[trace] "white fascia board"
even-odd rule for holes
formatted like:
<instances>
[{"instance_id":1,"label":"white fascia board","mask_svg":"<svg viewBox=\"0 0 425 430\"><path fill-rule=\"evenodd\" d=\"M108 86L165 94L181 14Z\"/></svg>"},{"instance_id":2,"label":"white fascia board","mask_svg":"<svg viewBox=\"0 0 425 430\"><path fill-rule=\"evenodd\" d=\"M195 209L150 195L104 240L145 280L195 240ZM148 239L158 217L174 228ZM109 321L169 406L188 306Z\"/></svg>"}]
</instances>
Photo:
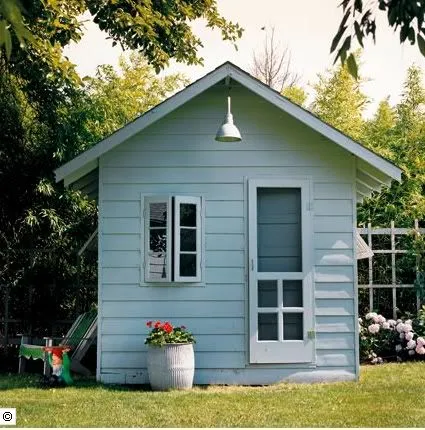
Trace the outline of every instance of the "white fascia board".
<instances>
[{"instance_id":1,"label":"white fascia board","mask_svg":"<svg viewBox=\"0 0 425 430\"><path fill-rule=\"evenodd\" d=\"M394 165L351 139L310 113L284 98L276 92L270 89L260 82L252 78L244 72L232 67L230 74L231 77L258 95L262 97L279 108L329 139L339 145L343 148L381 171L393 179L400 181L402 171Z\"/></svg>"},{"instance_id":2,"label":"white fascia board","mask_svg":"<svg viewBox=\"0 0 425 430\"><path fill-rule=\"evenodd\" d=\"M56 180L58 182L69 176L73 175L73 180L79 179L75 173L86 165L96 160L102 155L147 127L186 103L220 81L230 75L231 65L226 62L224 65L185 88L160 104L106 138L93 147L81 154L62 166L55 170Z\"/></svg>"}]
</instances>

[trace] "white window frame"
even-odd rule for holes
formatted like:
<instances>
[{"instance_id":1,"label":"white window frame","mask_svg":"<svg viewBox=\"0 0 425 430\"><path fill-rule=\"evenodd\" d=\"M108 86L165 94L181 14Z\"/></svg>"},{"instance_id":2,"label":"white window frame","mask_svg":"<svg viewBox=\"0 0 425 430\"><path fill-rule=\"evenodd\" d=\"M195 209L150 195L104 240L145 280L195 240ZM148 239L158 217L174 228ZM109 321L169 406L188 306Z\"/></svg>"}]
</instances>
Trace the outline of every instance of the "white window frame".
<instances>
[{"instance_id":1,"label":"white window frame","mask_svg":"<svg viewBox=\"0 0 425 430\"><path fill-rule=\"evenodd\" d=\"M250 319L249 326L250 348L249 361L253 364L262 363L266 364L279 363L312 363L314 359L314 314L313 310L314 302L313 273L313 218L311 208L311 180L305 179L274 179L254 179L248 180L249 240L249 257L250 261L249 274L249 307ZM302 272L258 272L257 213L257 188L294 188L301 189L301 240ZM257 284L258 280L276 280L278 285L278 300L282 298L280 290L284 281L289 280L301 280L303 285L303 308L280 308L280 301L277 308L258 308L258 289ZM258 315L259 311L263 313L273 312L278 314L278 341L258 341ZM282 323L283 313L298 313L303 311L303 340L283 340L283 330Z\"/></svg>"},{"instance_id":2,"label":"white window frame","mask_svg":"<svg viewBox=\"0 0 425 430\"><path fill-rule=\"evenodd\" d=\"M144 272L144 280L146 284L164 284L201 283L203 278L203 258L204 252L203 245L204 241L203 232L204 230L202 214L204 205L204 199L200 196L194 196L176 195L143 195L141 200L143 219L143 230L142 237L144 253L142 257ZM167 233L166 258L166 278L154 279L150 278L149 266L150 230L150 203L167 203L167 212L166 229ZM196 204L196 239L197 269L196 276L179 276L180 254L191 252L180 251L180 233L181 227L179 222L180 218L180 203Z\"/></svg>"},{"instance_id":3,"label":"white window frame","mask_svg":"<svg viewBox=\"0 0 425 430\"><path fill-rule=\"evenodd\" d=\"M202 258L201 249L201 197L181 196L175 196L174 199L174 282L201 282L201 256ZM179 272L180 266L180 257L181 253L192 254L192 252L180 251L180 234L182 226L180 224L180 204L196 204L196 228L196 257L197 265L196 276L188 277L180 276ZM184 226L183 226L183 228L189 228Z\"/></svg>"}]
</instances>

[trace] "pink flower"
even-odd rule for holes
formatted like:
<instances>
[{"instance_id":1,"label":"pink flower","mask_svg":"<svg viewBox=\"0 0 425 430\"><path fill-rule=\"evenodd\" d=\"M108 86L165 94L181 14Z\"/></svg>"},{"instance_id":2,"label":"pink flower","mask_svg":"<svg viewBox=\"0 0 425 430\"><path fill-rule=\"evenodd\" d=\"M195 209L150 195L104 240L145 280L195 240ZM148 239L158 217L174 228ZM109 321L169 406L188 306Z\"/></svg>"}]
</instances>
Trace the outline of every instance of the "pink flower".
<instances>
[{"instance_id":1,"label":"pink flower","mask_svg":"<svg viewBox=\"0 0 425 430\"><path fill-rule=\"evenodd\" d=\"M399 344L397 344L395 348L396 353L397 352L400 352L402 350L402 346Z\"/></svg>"},{"instance_id":2,"label":"pink flower","mask_svg":"<svg viewBox=\"0 0 425 430\"><path fill-rule=\"evenodd\" d=\"M413 349L410 349L408 352L409 355L412 356L416 353L415 352Z\"/></svg>"},{"instance_id":3,"label":"pink flower","mask_svg":"<svg viewBox=\"0 0 425 430\"><path fill-rule=\"evenodd\" d=\"M368 331L373 334L378 333L380 328L379 324L372 324L368 327Z\"/></svg>"},{"instance_id":4,"label":"pink flower","mask_svg":"<svg viewBox=\"0 0 425 430\"><path fill-rule=\"evenodd\" d=\"M417 341L418 346L425 346L425 339L423 337L419 337L418 336Z\"/></svg>"},{"instance_id":5,"label":"pink flower","mask_svg":"<svg viewBox=\"0 0 425 430\"><path fill-rule=\"evenodd\" d=\"M413 340L409 340L407 343L406 347L411 350L415 348L416 346L416 342Z\"/></svg>"},{"instance_id":6,"label":"pink flower","mask_svg":"<svg viewBox=\"0 0 425 430\"><path fill-rule=\"evenodd\" d=\"M419 343L416 347L415 351L420 355L425 355L425 347L423 345L419 345Z\"/></svg>"},{"instance_id":7,"label":"pink flower","mask_svg":"<svg viewBox=\"0 0 425 430\"><path fill-rule=\"evenodd\" d=\"M408 332L405 334L405 338L407 342L408 341L412 340L414 335L413 336L413 332Z\"/></svg>"},{"instance_id":8,"label":"pink flower","mask_svg":"<svg viewBox=\"0 0 425 430\"><path fill-rule=\"evenodd\" d=\"M397 332L402 333L404 332L404 324L401 322L397 324L396 328Z\"/></svg>"},{"instance_id":9,"label":"pink flower","mask_svg":"<svg viewBox=\"0 0 425 430\"><path fill-rule=\"evenodd\" d=\"M389 319L388 322L391 327L393 327L397 324L395 320L391 319Z\"/></svg>"},{"instance_id":10,"label":"pink flower","mask_svg":"<svg viewBox=\"0 0 425 430\"><path fill-rule=\"evenodd\" d=\"M385 321L386 323L386 318L381 315L378 315L377 318L377 322L383 324Z\"/></svg>"},{"instance_id":11,"label":"pink flower","mask_svg":"<svg viewBox=\"0 0 425 430\"><path fill-rule=\"evenodd\" d=\"M410 324L405 323L404 326L404 332L406 333L413 330L412 325Z\"/></svg>"},{"instance_id":12,"label":"pink flower","mask_svg":"<svg viewBox=\"0 0 425 430\"><path fill-rule=\"evenodd\" d=\"M367 320L373 319L372 318L377 316L378 315L374 312L369 312L371 313L366 314L365 319L366 317L366 321Z\"/></svg>"},{"instance_id":13,"label":"pink flower","mask_svg":"<svg viewBox=\"0 0 425 430\"><path fill-rule=\"evenodd\" d=\"M390 324L387 322L383 322L382 327L385 329L390 329Z\"/></svg>"},{"instance_id":14,"label":"pink flower","mask_svg":"<svg viewBox=\"0 0 425 430\"><path fill-rule=\"evenodd\" d=\"M405 337L405 333L403 332L401 332L399 336L402 341Z\"/></svg>"}]
</instances>

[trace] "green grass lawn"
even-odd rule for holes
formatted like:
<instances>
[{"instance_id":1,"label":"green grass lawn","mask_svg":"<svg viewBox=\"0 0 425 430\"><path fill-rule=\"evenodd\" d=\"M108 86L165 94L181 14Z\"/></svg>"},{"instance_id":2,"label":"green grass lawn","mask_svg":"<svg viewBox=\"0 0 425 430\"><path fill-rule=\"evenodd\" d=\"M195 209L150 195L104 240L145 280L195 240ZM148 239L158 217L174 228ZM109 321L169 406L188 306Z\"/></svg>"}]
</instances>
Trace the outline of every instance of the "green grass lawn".
<instances>
[{"instance_id":1,"label":"green grass lawn","mask_svg":"<svg viewBox=\"0 0 425 430\"><path fill-rule=\"evenodd\" d=\"M37 376L0 375L0 407L17 407L17 427L223 427L423 427L425 423L425 362L362 367L360 382L321 384L281 384L264 387L224 387L220 386L198 387L186 392L152 392L132 387L104 386L88 381L77 381L73 387L58 389L39 389Z\"/></svg>"}]
</instances>

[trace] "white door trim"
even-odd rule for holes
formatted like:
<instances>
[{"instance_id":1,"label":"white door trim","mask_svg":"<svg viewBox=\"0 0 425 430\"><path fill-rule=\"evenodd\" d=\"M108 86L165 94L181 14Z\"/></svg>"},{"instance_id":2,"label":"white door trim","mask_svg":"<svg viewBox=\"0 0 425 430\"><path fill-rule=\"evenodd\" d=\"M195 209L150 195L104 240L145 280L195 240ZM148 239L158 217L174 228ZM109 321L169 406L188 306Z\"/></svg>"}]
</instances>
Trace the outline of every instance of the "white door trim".
<instances>
[{"instance_id":1,"label":"white door trim","mask_svg":"<svg viewBox=\"0 0 425 430\"><path fill-rule=\"evenodd\" d=\"M314 361L315 342L314 337L314 310L313 259L313 215L311 210L312 182L308 179L266 178L268 179L248 179L248 216L249 286L249 329L250 363L310 363ZM273 188L296 188L301 189L301 235L302 257L302 272L284 272L280 273L258 272L257 227L257 189L262 187ZM303 340L289 340L283 341L282 328L282 312L279 313L279 341L258 341L257 337L258 327L258 299L257 280L277 280L280 287L283 280L303 280L303 308L285 308L285 313L303 311ZM272 309L262 308L261 312L266 312Z\"/></svg>"}]
</instances>

